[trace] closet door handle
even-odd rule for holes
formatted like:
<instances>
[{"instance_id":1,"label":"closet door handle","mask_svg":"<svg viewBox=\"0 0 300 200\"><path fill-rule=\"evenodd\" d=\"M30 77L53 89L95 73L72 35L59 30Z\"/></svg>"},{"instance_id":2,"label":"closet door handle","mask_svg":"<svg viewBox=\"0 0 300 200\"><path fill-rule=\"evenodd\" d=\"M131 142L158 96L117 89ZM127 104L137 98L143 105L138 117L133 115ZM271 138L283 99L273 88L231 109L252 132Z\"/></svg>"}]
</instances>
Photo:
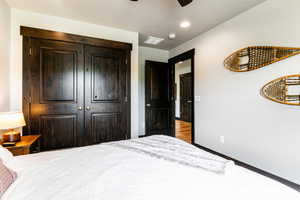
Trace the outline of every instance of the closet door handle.
<instances>
[{"instance_id":1,"label":"closet door handle","mask_svg":"<svg viewBox=\"0 0 300 200\"><path fill-rule=\"evenodd\" d=\"M86 108L87 111L91 110L91 109L88 105Z\"/></svg>"}]
</instances>

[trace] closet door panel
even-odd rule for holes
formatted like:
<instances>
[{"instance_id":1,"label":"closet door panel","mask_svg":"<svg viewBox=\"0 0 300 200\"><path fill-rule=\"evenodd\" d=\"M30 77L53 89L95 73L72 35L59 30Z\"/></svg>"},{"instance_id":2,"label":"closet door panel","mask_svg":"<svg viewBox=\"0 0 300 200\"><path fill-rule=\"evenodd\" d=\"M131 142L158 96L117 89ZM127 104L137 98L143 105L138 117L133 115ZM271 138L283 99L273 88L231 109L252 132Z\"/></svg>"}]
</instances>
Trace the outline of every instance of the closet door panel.
<instances>
[{"instance_id":1,"label":"closet door panel","mask_svg":"<svg viewBox=\"0 0 300 200\"><path fill-rule=\"evenodd\" d=\"M77 115L43 115L45 116L40 116L41 130L43 134L43 142L42 144L44 148L44 150L49 150L61 148L73 147L76 145L77 125Z\"/></svg>"},{"instance_id":2,"label":"closet door panel","mask_svg":"<svg viewBox=\"0 0 300 200\"><path fill-rule=\"evenodd\" d=\"M98 47L86 46L85 49L85 103L86 107L85 114L85 126L89 144L95 144L110 141L126 139L129 133L127 111L127 66L125 63L126 53L123 51Z\"/></svg>"},{"instance_id":3,"label":"closet door panel","mask_svg":"<svg viewBox=\"0 0 300 200\"><path fill-rule=\"evenodd\" d=\"M120 102L120 71L119 60L114 60L114 57L109 57L93 56L92 59L92 82L93 102L105 102L103 101L112 102Z\"/></svg>"},{"instance_id":4,"label":"closet door panel","mask_svg":"<svg viewBox=\"0 0 300 200\"><path fill-rule=\"evenodd\" d=\"M92 142L95 143L103 142L116 141L123 139L125 139L124 135L120 130L121 126L120 122L121 118L121 113L95 113L93 114L92 115L92 130L91 132L93 140Z\"/></svg>"},{"instance_id":5,"label":"closet door panel","mask_svg":"<svg viewBox=\"0 0 300 200\"><path fill-rule=\"evenodd\" d=\"M76 102L76 98L77 84L76 86L77 78L77 69L76 64L77 56L75 52L63 51L58 51L49 49L41 48L41 94L41 98L43 102L56 101L54 102L62 101L60 102L67 101Z\"/></svg>"},{"instance_id":6,"label":"closet door panel","mask_svg":"<svg viewBox=\"0 0 300 200\"><path fill-rule=\"evenodd\" d=\"M45 40L32 39L31 43L32 49L32 54L29 59L31 60L30 67L31 86L30 91L30 102L27 102L30 111L27 117L28 121L27 124L31 133L36 134L42 134L42 150L46 150L73 147L79 145L84 132L84 110L79 108L84 106L83 69L83 46L79 44Z\"/></svg>"}]
</instances>

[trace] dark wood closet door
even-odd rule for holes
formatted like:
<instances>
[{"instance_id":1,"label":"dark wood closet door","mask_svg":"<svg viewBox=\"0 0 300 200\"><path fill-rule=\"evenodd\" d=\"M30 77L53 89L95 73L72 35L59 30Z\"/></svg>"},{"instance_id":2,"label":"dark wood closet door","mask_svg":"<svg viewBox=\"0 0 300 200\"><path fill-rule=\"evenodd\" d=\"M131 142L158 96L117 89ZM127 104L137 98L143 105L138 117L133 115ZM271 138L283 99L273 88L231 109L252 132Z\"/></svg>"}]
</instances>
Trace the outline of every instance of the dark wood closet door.
<instances>
[{"instance_id":1,"label":"dark wood closet door","mask_svg":"<svg viewBox=\"0 0 300 200\"><path fill-rule=\"evenodd\" d=\"M184 74L180 75L180 119L187 122L191 122L192 114L192 85L191 73L186 73L188 74Z\"/></svg>"},{"instance_id":2,"label":"dark wood closet door","mask_svg":"<svg viewBox=\"0 0 300 200\"><path fill-rule=\"evenodd\" d=\"M24 54L26 64L24 70L30 80L24 80L27 86L32 86L23 90L30 96L23 96L26 100L24 104L24 110L29 110L26 112L27 124L27 128L31 134L42 134L42 150L48 150L71 147L80 145L82 136L84 131L83 88L83 46L79 44L38 39L32 39L24 38L24 48L26 52L29 45L32 49Z\"/></svg>"},{"instance_id":3,"label":"dark wood closet door","mask_svg":"<svg viewBox=\"0 0 300 200\"><path fill-rule=\"evenodd\" d=\"M171 104L172 100L171 95L171 69L167 63L156 62L152 61L146 61L145 70L145 101L146 135L156 135L154 134L172 135L172 115Z\"/></svg>"},{"instance_id":4,"label":"dark wood closet door","mask_svg":"<svg viewBox=\"0 0 300 200\"><path fill-rule=\"evenodd\" d=\"M128 110L128 87L127 72L128 68L125 62L126 58L126 51L115 50L106 48L87 46L85 48L85 121L87 141L90 144L94 144L104 142L121 140L129 138L129 130L130 110Z\"/></svg>"}]
</instances>

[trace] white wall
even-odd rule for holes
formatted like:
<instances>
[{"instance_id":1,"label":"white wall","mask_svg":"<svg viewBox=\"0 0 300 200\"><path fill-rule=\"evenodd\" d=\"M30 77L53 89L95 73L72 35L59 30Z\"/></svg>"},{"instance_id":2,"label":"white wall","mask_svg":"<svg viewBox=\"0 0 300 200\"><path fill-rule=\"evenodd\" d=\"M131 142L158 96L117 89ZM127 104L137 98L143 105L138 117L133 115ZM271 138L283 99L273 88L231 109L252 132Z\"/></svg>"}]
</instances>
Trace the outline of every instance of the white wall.
<instances>
[{"instance_id":1,"label":"white wall","mask_svg":"<svg viewBox=\"0 0 300 200\"><path fill-rule=\"evenodd\" d=\"M175 103L175 117L180 118L180 75L191 72L191 59L184 61L181 63L179 63L175 64L175 82L177 86L177 95Z\"/></svg>"},{"instance_id":2,"label":"white wall","mask_svg":"<svg viewBox=\"0 0 300 200\"><path fill-rule=\"evenodd\" d=\"M201 96L201 101L195 104L195 134L196 143L233 157L280 176L300 184L300 161L299 157L300 147L300 133L299 129L300 107L277 104L261 97L260 90L263 85L276 78L291 74L300 74L300 56L296 56L283 61L255 71L240 73L231 72L224 68L222 63L229 54L241 48L254 45L292 46L300 48L300 28L299 24L300 14L299 10L300 6L300 0L269 0L250 10L182 45L172 50L170 54L174 56L192 48L196 48L195 65L195 95ZM219 136L225 136L225 145L219 142Z\"/></svg>"},{"instance_id":3,"label":"white wall","mask_svg":"<svg viewBox=\"0 0 300 200\"><path fill-rule=\"evenodd\" d=\"M163 62L168 62L169 56L169 51L152 48L146 47L139 47L139 135L145 135L145 61L148 60Z\"/></svg>"},{"instance_id":4,"label":"white wall","mask_svg":"<svg viewBox=\"0 0 300 200\"><path fill-rule=\"evenodd\" d=\"M9 111L9 68L10 62L9 58L10 48L10 9L9 7L4 0L0 0L0 112Z\"/></svg>"},{"instance_id":5,"label":"white wall","mask_svg":"<svg viewBox=\"0 0 300 200\"><path fill-rule=\"evenodd\" d=\"M138 116L139 112L137 107L138 101L138 50L138 33L107 27L66 19L59 17L44 15L20 10L16 9L12 9L11 18L12 21L11 26L11 67L10 65L11 73L10 79L11 83L10 89L11 101L11 109L22 109L22 38L20 35L20 25L56 31L81 35L99 38L119 41L131 43L133 44L132 57L131 80L131 102L132 106L131 115L132 113L131 121L132 137L138 137Z\"/></svg>"}]
</instances>

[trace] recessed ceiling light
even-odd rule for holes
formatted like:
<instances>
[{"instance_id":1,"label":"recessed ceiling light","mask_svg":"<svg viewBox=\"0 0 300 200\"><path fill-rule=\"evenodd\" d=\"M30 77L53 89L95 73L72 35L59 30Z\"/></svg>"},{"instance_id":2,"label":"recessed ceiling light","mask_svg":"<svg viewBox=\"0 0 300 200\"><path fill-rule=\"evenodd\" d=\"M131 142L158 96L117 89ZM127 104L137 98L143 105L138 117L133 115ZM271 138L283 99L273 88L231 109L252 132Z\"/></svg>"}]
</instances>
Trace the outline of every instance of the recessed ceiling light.
<instances>
[{"instance_id":1,"label":"recessed ceiling light","mask_svg":"<svg viewBox=\"0 0 300 200\"><path fill-rule=\"evenodd\" d=\"M174 33L170 33L169 35L169 39L171 39L171 40L176 38L176 34Z\"/></svg>"},{"instance_id":2,"label":"recessed ceiling light","mask_svg":"<svg viewBox=\"0 0 300 200\"><path fill-rule=\"evenodd\" d=\"M184 21L180 23L180 27L183 28L187 28L191 26L191 23L188 21Z\"/></svg>"},{"instance_id":3,"label":"recessed ceiling light","mask_svg":"<svg viewBox=\"0 0 300 200\"><path fill-rule=\"evenodd\" d=\"M163 38L159 38L151 36L150 35L144 43L147 44L156 45L160 43L164 40Z\"/></svg>"}]
</instances>

